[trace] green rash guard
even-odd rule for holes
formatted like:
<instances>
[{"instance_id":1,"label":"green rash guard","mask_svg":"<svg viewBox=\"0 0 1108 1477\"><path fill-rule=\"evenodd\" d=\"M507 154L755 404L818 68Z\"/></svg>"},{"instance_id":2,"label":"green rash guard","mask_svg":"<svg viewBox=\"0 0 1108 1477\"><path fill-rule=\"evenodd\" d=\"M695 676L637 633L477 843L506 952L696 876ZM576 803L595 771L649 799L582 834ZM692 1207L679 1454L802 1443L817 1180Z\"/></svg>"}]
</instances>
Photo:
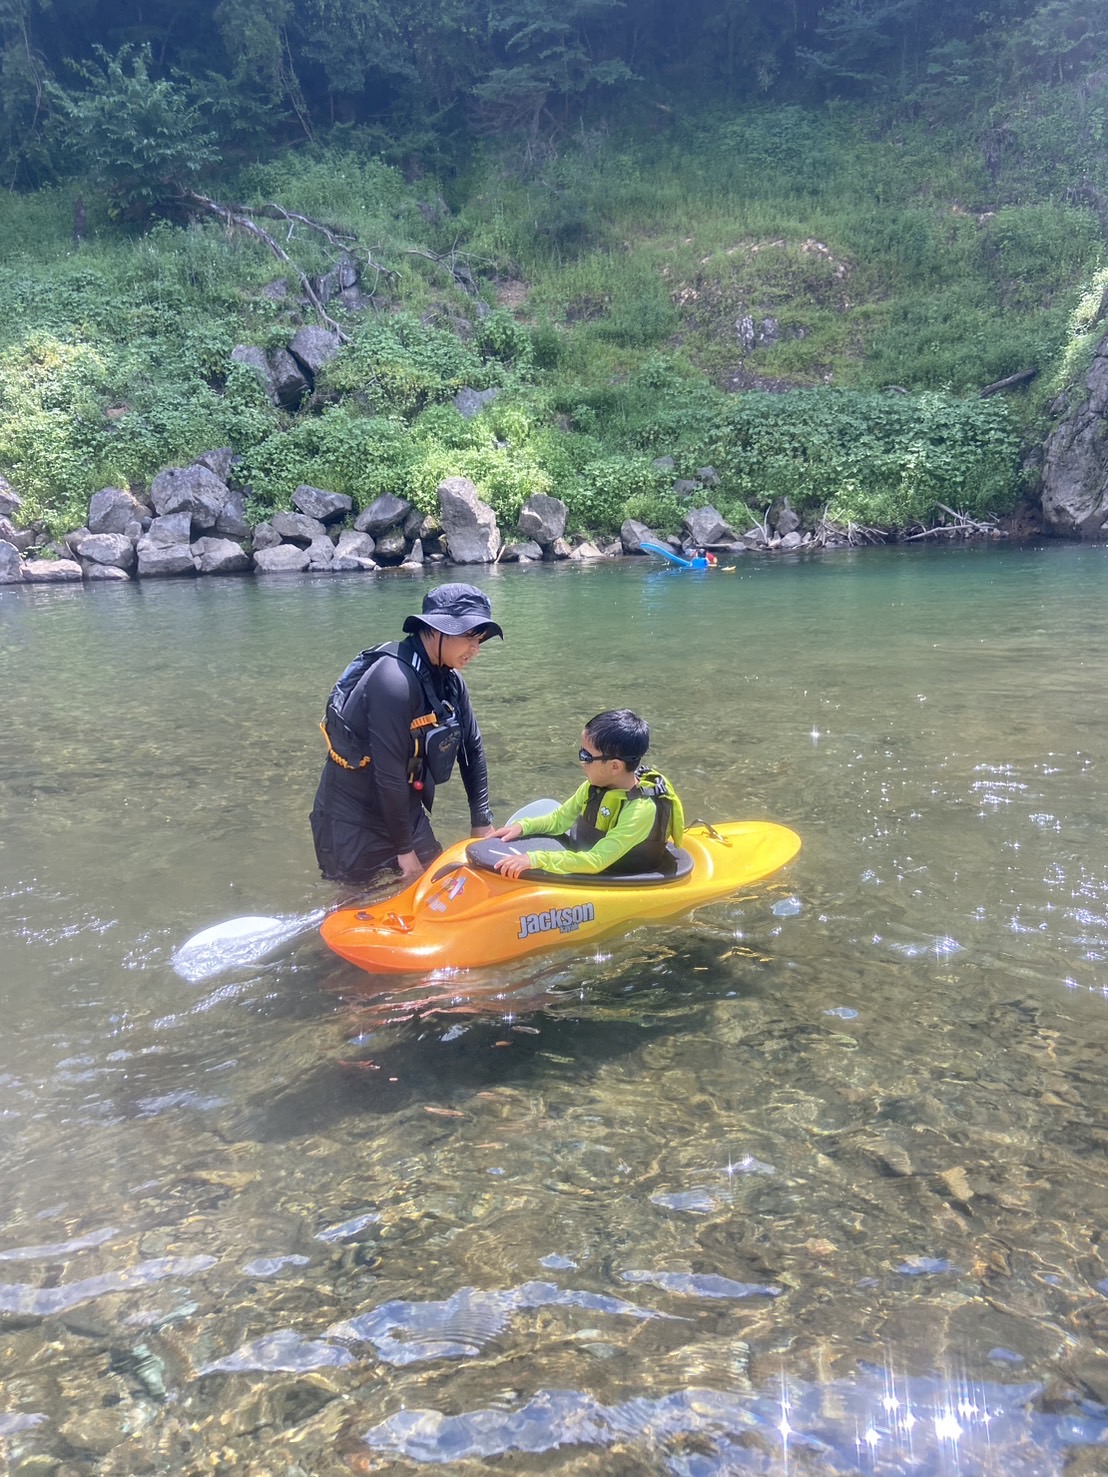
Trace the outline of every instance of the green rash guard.
<instances>
[{"instance_id":1,"label":"green rash guard","mask_svg":"<svg viewBox=\"0 0 1108 1477\"><path fill-rule=\"evenodd\" d=\"M531 869L557 874L596 874L609 869L637 845L649 837L656 821L655 802L647 797L626 798L628 792L618 789L611 789L604 793L598 818L601 824L608 819L606 834L589 849L582 851L538 851L527 853ZM587 781L552 814L520 820L521 836L563 836L586 810L590 787ZM611 819L604 814L611 811Z\"/></svg>"}]
</instances>

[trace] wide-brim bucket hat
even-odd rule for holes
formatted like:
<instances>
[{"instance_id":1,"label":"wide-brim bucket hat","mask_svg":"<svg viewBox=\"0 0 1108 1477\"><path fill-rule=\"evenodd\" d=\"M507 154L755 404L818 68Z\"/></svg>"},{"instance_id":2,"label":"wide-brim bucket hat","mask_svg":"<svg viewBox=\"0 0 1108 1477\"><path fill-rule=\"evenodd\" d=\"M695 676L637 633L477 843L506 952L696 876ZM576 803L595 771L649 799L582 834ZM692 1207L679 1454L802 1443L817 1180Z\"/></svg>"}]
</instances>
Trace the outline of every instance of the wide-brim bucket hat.
<instances>
[{"instance_id":1,"label":"wide-brim bucket hat","mask_svg":"<svg viewBox=\"0 0 1108 1477\"><path fill-rule=\"evenodd\" d=\"M491 604L485 593L473 586L463 583L447 583L431 589L424 597L420 614L407 616L402 628L405 633L417 632L423 626L446 635L465 635L482 627L482 640L496 636L504 639L501 626L491 619Z\"/></svg>"}]
</instances>

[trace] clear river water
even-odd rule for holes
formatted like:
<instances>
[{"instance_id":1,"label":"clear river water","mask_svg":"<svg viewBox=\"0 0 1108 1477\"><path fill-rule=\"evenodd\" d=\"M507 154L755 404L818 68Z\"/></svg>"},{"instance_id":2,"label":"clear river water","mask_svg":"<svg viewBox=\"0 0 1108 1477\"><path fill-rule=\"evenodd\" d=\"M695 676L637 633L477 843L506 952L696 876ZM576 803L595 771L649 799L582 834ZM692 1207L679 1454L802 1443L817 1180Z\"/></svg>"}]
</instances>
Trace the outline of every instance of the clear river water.
<instances>
[{"instance_id":1,"label":"clear river water","mask_svg":"<svg viewBox=\"0 0 1108 1477\"><path fill-rule=\"evenodd\" d=\"M803 851L773 880L682 920L445 982L370 979L304 934L266 962L190 986L170 968L173 948L204 926L246 914L300 914L334 901L315 868L306 820L323 752L316 725L330 684L360 647L393 637L438 573L0 589L0 1467L26 1474L242 1473L294 1477L371 1472L938 1474L1074 1477L1108 1469L1108 548L1006 547L848 551L808 561L742 559L733 573L662 570L652 562L466 571L488 591L509 639L485 646L467 675L487 745L497 817L536 795L571 792L582 722L603 707L632 706L653 724L653 759L679 786L689 818L779 820L801 833ZM457 781L435 808L441 840L465 834Z\"/></svg>"}]
</instances>

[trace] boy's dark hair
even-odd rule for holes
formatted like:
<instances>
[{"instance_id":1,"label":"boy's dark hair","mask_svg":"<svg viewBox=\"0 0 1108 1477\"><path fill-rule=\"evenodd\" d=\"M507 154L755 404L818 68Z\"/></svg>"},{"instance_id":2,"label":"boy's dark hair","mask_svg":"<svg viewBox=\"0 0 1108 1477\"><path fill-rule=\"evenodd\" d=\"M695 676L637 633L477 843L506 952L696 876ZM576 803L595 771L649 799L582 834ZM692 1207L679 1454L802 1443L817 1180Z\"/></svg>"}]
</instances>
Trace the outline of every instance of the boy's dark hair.
<instances>
[{"instance_id":1,"label":"boy's dark hair","mask_svg":"<svg viewBox=\"0 0 1108 1477\"><path fill-rule=\"evenodd\" d=\"M648 750L649 744L649 725L630 710L608 710L593 717L585 726L585 736L597 747L604 758L620 758L630 770L636 768Z\"/></svg>"}]
</instances>

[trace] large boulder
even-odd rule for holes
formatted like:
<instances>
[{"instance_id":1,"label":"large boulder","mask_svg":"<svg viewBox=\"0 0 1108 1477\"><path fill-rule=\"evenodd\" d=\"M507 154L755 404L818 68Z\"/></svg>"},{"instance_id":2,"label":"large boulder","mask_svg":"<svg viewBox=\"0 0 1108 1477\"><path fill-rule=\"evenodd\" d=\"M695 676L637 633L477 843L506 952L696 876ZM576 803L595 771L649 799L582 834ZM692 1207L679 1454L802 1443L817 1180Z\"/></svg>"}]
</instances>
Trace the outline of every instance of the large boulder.
<instances>
[{"instance_id":1,"label":"large boulder","mask_svg":"<svg viewBox=\"0 0 1108 1477\"><path fill-rule=\"evenodd\" d=\"M232 540L244 540L250 536L250 528L245 515L245 496L241 491L231 490L215 525L214 532L216 536Z\"/></svg>"},{"instance_id":2,"label":"large boulder","mask_svg":"<svg viewBox=\"0 0 1108 1477\"><path fill-rule=\"evenodd\" d=\"M645 552L642 547L643 541L654 541L654 536L649 527L638 520L628 519L621 525L620 534L620 540L623 551L629 554L641 554Z\"/></svg>"},{"instance_id":3,"label":"large boulder","mask_svg":"<svg viewBox=\"0 0 1108 1477\"><path fill-rule=\"evenodd\" d=\"M389 493L380 496L357 516L354 523L355 531L367 533L374 537L399 524L403 524L412 510L412 505L402 498Z\"/></svg>"},{"instance_id":4,"label":"large boulder","mask_svg":"<svg viewBox=\"0 0 1108 1477\"><path fill-rule=\"evenodd\" d=\"M115 487L106 487L91 496L89 503L87 527L92 534L124 534L130 524L150 518L150 509L128 490Z\"/></svg>"},{"instance_id":5,"label":"large boulder","mask_svg":"<svg viewBox=\"0 0 1108 1477\"><path fill-rule=\"evenodd\" d=\"M1085 377L1083 392L1051 433L1045 445L1041 482L1042 512L1047 530L1061 536L1095 540L1108 537L1108 440L1105 436L1105 425L1108 420L1108 336L1100 341Z\"/></svg>"},{"instance_id":6,"label":"large boulder","mask_svg":"<svg viewBox=\"0 0 1108 1477\"><path fill-rule=\"evenodd\" d=\"M269 521L263 521L254 528L252 536L253 548L255 552L280 545L282 541L281 536L273 527Z\"/></svg>"},{"instance_id":7,"label":"large boulder","mask_svg":"<svg viewBox=\"0 0 1108 1477\"><path fill-rule=\"evenodd\" d=\"M801 523L801 519L792 506L788 497L783 497L774 502L769 513L769 520L778 536L783 538L799 530Z\"/></svg>"},{"instance_id":8,"label":"large boulder","mask_svg":"<svg viewBox=\"0 0 1108 1477\"><path fill-rule=\"evenodd\" d=\"M324 367L334 359L339 351L341 344L338 334L316 325L306 325L297 330L288 347L291 354L313 381Z\"/></svg>"},{"instance_id":9,"label":"large boulder","mask_svg":"<svg viewBox=\"0 0 1108 1477\"><path fill-rule=\"evenodd\" d=\"M297 410L309 388L309 383L299 363L287 349L277 348L268 355L268 365L276 403L288 410Z\"/></svg>"},{"instance_id":10,"label":"large boulder","mask_svg":"<svg viewBox=\"0 0 1108 1477\"><path fill-rule=\"evenodd\" d=\"M262 574L298 573L308 569L311 560L307 551L293 544L281 544L274 547L255 551L253 558L256 572Z\"/></svg>"},{"instance_id":11,"label":"large boulder","mask_svg":"<svg viewBox=\"0 0 1108 1477\"><path fill-rule=\"evenodd\" d=\"M445 543L451 559L458 564L492 563L495 559L501 543L499 530L493 510L480 500L475 486L468 478L455 476L446 479L436 488Z\"/></svg>"},{"instance_id":12,"label":"large boulder","mask_svg":"<svg viewBox=\"0 0 1108 1477\"><path fill-rule=\"evenodd\" d=\"M191 549L198 573L202 575L218 575L242 572L250 568L251 559L239 543L229 539L206 535L192 544Z\"/></svg>"},{"instance_id":13,"label":"large boulder","mask_svg":"<svg viewBox=\"0 0 1108 1477\"><path fill-rule=\"evenodd\" d=\"M481 391L468 387L463 387L454 397L453 404L458 411L466 420L474 418L489 404L497 398L500 392L498 388L494 387Z\"/></svg>"},{"instance_id":14,"label":"large boulder","mask_svg":"<svg viewBox=\"0 0 1108 1477\"><path fill-rule=\"evenodd\" d=\"M194 464L184 468L168 468L157 475L150 485L150 497L156 514L160 517L186 511L190 516L193 534L202 534L213 530L228 499L229 490L224 482L205 466Z\"/></svg>"},{"instance_id":15,"label":"large boulder","mask_svg":"<svg viewBox=\"0 0 1108 1477\"><path fill-rule=\"evenodd\" d=\"M324 535L312 541L306 551L309 556L309 568L314 571L323 572L332 572L335 547L328 536Z\"/></svg>"},{"instance_id":16,"label":"large boulder","mask_svg":"<svg viewBox=\"0 0 1108 1477\"><path fill-rule=\"evenodd\" d=\"M114 566L124 570L130 570L135 565L135 547L130 538L122 533L90 533L75 542L73 549L87 574L89 565Z\"/></svg>"},{"instance_id":17,"label":"large boulder","mask_svg":"<svg viewBox=\"0 0 1108 1477\"><path fill-rule=\"evenodd\" d=\"M19 583L23 579L22 564L20 552L14 545L5 540L0 540L0 584Z\"/></svg>"},{"instance_id":18,"label":"large boulder","mask_svg":"<svg viewBox=\"0 0 1108 1477\"><path fill-rule=\"evenodd\" d=\"M352 499L346 495L320 489L307 485L301 485L296 488L291 497L292 504L298 511L323 523L335 520L346 516L352 511L353 505Z\"/></svg>"},{"instance_id":19,"label":"large boulder","mask_svg":"<svg viewBox=\"0 0 1108 1477\"><path fill-rule=\"evenodd\" d=\"M385 563L399 563L405 558L408 542L401 527L393 527L380 532L375 539L375 561Z\"/></svg>"},{"instance_id":20,"label":"large boulder","mask_svg":"<svg viewBox=\"0 0 1108 1477\"><path fill-rule=\"evenodd\" d=\"M254 370L260 380L266 396L272 405L278 406L279 400L275 376L265 351L256 346L244 345L236 345L231 352L232 361L243 364Z\"/></svg>"},{"instance_id":21,"label":"large boulder","mask_svg":"<svg viewBox=\"0 0 1108 1477\"><path fill-rule=\"evenodd\" d=\"M374 540L370 535L352 530L344 530L339 536L334 549L334 559L371 560L375 547Z\"/></svg>"},{"instance_id":22,"label":"large boulder","mask_svg":"<svg viewBox=\"0 0 1108 1477\"><path fill-rule=\"evenodd\" d=\"M140 541L151 546L171 546L189 542L191 516L186 510L161 517L154 518Z\"/></svg>"},{"instance_id":23,"label":"large boulder","mask_svg":"<svg viewBox=\"0 0 1108 1477\"><path fill-rule=\"evenodd\" d=\"M23 505L22 499L1 474L0 477L0 515L9 516L20 511Z\"/></svg>"},{"instance_id":24,"label":"large boulder","mask_svg":"<svg viewBox=\"0 0 1108 1477\"><path fill-rule=\"evenodd\" d=\"M195 464L207 468L224 483L228 483L235 460L234 450L230 447L223 447L205 452L195 458Z\"/></svg>"},{"instance_id":25,"label":"large boulder","mask_svg":"<svg viewBox=\"0 0 1108 1477\"><path fill-rule=\"evenodd\" d=\"M373 538L369 535L352 530L344 530L339 536L334 549L332 568L335 572L361 570L370 572L376 569L377 565L373 557L375 546Z\"/></svg>"},{"instance_id":26,"label":"large boulder","mask_svg":"<svg viewBox=\"0 0 1108 1477\"><path fill-rule=\"evenodd\" d=\"M22 570L24 582L55 583L81 581L82 571L80 564L73 560L61 559L39 559L24 561Z\"/></svg>"},{"instance_id":27,"label":"large boulder","mask_svg":"<svg viewBox=\"0 0 1108 1477\"><path fill-rule=\"evenodd\" d=\"M695 547L705 547L715 544L735 541L736 534L714 507L707 506L691 510L683 517L683 525L688 545Z\"/></svg>"},{"instance_id":28,"label":"large boulder","mask_svg":"<svg viewBox=\"0 0 1108 1477\"><path fill-rule=\"evenodd\" d=\"M115 565L88 564L84 566L84 579L89 582L131 582L132 575L125 570Z\"/></svg>"},{"instance_id":29,"label":"large boulder","mask_svg":"<svg viewBox=\"0 0 1108 1477\"><path fill-rule=\"evenodd\" d=\"M190 546L191 514L183 510L153 519L149 528L137 543L138 575L143 578L195 574L196 570Z\"/></svg>"},{"instance_id":30,"label":"large boulder","mask_svg":"<svg viewBox=\"0 0 1108 1477\"><path fill-rule=\"evenodd\" d=\"M539 493L531 496L526 500L521 510L518 521L519 530L525 539L533 540L543 548L547 548L564 535L567 521L567 506L559 498Z\"/></svg>"},{"instance_id":31,"label":"large boulder","mask_svg":"<svg viewBox=\"0 0 1108 1477\"><path fill-rule=\"evenodd\" d=\"M34 543L35 539L34 531L28 529L21 530L16 528L9 518L0 514L0 538L22 551L28 550Z\"/></svg>"},{"instance_id":32,"label":"large boulder","mask_svg":"<svg viewBox=\"0 0 1108 1477\"><path fill-rule=\"evenodd\" d=\"M543 548L533 540L525 540L506 544L501 553L500 558L502 562L535 563L543 560Z\"/></svg>"},{"instance_id":33,"label":"large boulder","mask_svg":"<svg viewBox=\"0 0 1108 1477\"><path fill-rule=\"evenodd\" d=\"M283 540L307 546L317 539L326 536L326 531L322 522L304 514L281 511L274 514L269 521L272 528Z\"/></svg>"}]
</instances>

